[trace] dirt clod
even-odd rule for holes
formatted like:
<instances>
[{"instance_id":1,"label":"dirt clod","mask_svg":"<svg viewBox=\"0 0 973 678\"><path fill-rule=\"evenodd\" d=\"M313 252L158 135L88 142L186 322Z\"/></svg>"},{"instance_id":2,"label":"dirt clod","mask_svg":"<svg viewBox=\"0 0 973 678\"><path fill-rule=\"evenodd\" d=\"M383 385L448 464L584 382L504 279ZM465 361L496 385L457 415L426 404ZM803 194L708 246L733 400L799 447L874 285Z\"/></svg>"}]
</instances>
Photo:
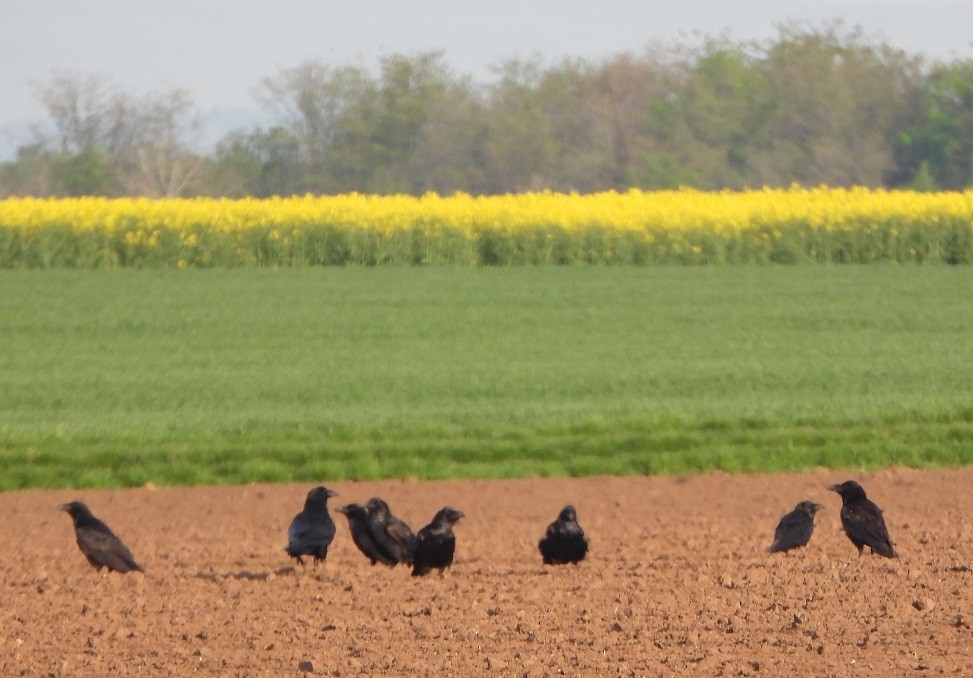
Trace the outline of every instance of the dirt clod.
<instances>
[{"instance_id":1,"label":"dirt clod","mask_svg":"<svg viewBox=\"0 0 973 678\"><path fill-rule=\"evenodd\" d=\"M922 598L920 599L915 599L912 604L916 610L926 612L931 611L935 607L935 603L929 598Z\"/></svg>"}]
</instances>

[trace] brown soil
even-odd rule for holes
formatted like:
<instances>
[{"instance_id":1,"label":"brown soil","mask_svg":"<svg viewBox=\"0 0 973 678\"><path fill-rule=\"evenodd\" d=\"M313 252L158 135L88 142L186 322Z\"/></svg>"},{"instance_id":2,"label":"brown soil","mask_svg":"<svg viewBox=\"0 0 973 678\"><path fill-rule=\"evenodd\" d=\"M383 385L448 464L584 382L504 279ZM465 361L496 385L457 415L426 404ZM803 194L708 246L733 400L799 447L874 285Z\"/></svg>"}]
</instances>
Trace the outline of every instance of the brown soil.
<instances>
[{"instance_id":1,"label":"brown soil","mask_svg":"<svg viewBox=\"0 0 973 678\"><path fill-rule=\"evenodd\" d=\"M341 501L362 501L377 493L417 529L444 503L464 509L454 566L446 577L411 578L408 570L369 566L352 544L344 517L335 513L338 533L325 566L296 570L283 551L287 522L301 507L308 486L260 486L158 490L23 492L1 494L0 675L141 674L297 675L303 670L326 675L634 675L905 675L915 673L973 676L973 525L970 521L973 468L939 472L896 470L856 477L883 510L901 559L860 556L839 528L839 498L824 488L850 475L825 471L801 475L445 482L335 483ZM76 548L69 518L54 506L80 497L129 545L147 574L96 574ZM588 560L578 566L542 567L536 544L545 527L567 501L574 503L592 544ZM809 547L785 555L765 554L778 518L805 497L825 504Z\"/></svg>"}]
</instances>

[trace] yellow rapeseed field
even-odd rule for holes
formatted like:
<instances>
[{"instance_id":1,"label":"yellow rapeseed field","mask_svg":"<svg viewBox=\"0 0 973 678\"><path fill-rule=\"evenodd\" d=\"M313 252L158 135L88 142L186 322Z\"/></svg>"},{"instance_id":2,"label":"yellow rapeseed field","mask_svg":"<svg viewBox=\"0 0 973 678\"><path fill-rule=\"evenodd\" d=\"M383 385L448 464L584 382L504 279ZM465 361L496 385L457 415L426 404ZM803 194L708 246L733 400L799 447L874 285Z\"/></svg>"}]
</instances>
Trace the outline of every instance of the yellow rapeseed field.
<instances>
[{"instance_id":1,"label":"yellow rapeseed field","mask_svg":"<svg viewBox=\"0 0 973 678\"><path fill-rule=\"evenodd\" d=\"M973 261L973 192L921 192L796 187L738 192L702 192L693 190L609 192L583 195L546 192L496 196L451 195L383 196L357 194L259 199L163 199L86 197L71 199L12 198L0 201L0 267L231 266L357 265L453 263L472 265L601 263L610 264L779 262L933 262L962 263Z\"/></svg>"}]
</instances>

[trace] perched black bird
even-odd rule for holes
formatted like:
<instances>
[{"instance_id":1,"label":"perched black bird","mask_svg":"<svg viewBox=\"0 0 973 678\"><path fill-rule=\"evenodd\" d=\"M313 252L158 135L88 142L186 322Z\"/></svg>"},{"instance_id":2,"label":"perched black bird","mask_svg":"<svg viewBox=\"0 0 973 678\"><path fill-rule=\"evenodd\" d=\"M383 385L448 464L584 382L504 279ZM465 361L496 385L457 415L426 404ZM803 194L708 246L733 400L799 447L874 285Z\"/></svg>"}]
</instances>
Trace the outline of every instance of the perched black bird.
<instances>
[{"instance_id":1,"label":"perched black bird","mask_svg":"<svg viewBox=\"0 0 973 678\"><path fill-rule=\"evenodd\" d=\"M588 550L588 543L583 530L578 523L575 508L571 505L567 505L561 511L556 520L548 525L545 535L538 543L539 548L544 564L552 564L577 563L584 559Z\"/></svg>"},{"instance_id":2,"label":"perched black bird","mask_svg":"<svg viewBox=\"0 0 973 678\"><path fill-rule=\"evenodd\" d=\"M421 576L427 574L432 568L438 568L441 575L445 568L449 567L452 563L455 550L455 537L452 528L458 520L464 517L464 513L447 505L439 511L428 525L419 530L416 536L417 542L413 558L413 565L412 576Z\"/></svg>"},{"instance_id":3,"label":"perched black bird","mask_svg":"<svg viewBox=\"0 0 973 678\"><path fill-rule=\"evenodd\" d=\"M335 535L336 528L327 508L327 499L337 496L335 492L322 486L318 486L309 491L302 511L295 516L288 529L289 542L285 551L303 565L302 556L313 556L315 564L326 558L328 549Z\"/></svg>"},{"instance_id":4,"label":"perched black bird","mask_svg":"<svg viewBox=\"0 0 973 678\"><path fill-rule=\"evenodd\" d=\"M392 514L387 503L379 497L373 497L366 504L368 512L368 524L375 543L397 563L401 562L412 565L416 544L416 538L411 529L406 523Z\"/></svg>"},{"instance_id":5,"label":"perched black bird","mask_svg":"<svg viewBox=\"0 0 973 678\"><path fill-rule=\"evenodd\" d=\"M376 562L391 566L397 565L397 561L379 547L372 535L368 522L370 514L364 505L353 503L334 509L347 517L352 540L361 552L370 560L373 566Z\"/></svg>"},{"instance_id":6,"label":"perched black bird","mask_svg":"<svg viewBox=\"0 0 973 678\"><path fill-rule=\"evenodd\" d=\"M57 507L69 514L73 520L77 543L80 549L91 565L99 571L106 566L109 572L114 571L125 573L133 570L142 572L143 568L137 563L129 550L105 523L95 517L84 503L77 500Z\"/></svg>"},{"instance_id":7,"label":"perched black bird","mask_svg":"<svg viewBox=\"0 0 973 678\"><path fill-rule=\"evenodd\" d=\"M856 547L861 555L865 545L869 546L871 553L891 558L899 557L894 549L884 521L882 510L866 497L865 491L857 482L850 480L843 483L830 486L829 490L837 492L842 498L842 505L840 516L845 533Z\"/></svg>"},{"instance_id":8,"label":"perched black bird","mask_svg":"<svg viewBox=\"0 0 973 678\"><path fill-rule=\"evenodd\" d=\"M786 552L792 549L805 546L811 538L814 528L814 516L817 511L824 509L822 505L809 501L803 501L798 503L794 510L783 516L776 528L773 543L766 549L768 553Z\"/></svg>"}]
</instances>

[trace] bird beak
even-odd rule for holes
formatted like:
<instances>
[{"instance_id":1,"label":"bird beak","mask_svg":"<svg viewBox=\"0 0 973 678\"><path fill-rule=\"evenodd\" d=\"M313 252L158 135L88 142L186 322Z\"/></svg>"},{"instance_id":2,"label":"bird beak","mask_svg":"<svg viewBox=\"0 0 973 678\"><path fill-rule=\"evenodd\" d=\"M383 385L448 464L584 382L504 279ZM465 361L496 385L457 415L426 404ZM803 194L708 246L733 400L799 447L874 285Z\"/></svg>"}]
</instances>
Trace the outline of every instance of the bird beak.
<instances>
[{"instance_id":1,"label":"bird beak","mask_svg":"<svg viewBox=\"0 0 973 678\"><path fill-rule=\"evenodd\" d=\"M812 506L814 506L815 511L819 511L824 509L825 508L824 505L819 504L816 503Z\"/></svg>"},{"instance_id":2,"label":"bird beak","mask_svg":"<svg viewBox=\"0 0 973 678\"><path fill-rule=\"evenodd\" d=\"M336 491L329 489L328 488L327 493L329 498L331 498L339 496L339 495Z\"/></svg>"},{"instance_id":3,"label":"bird beak","mask_svg":"<svg viewBox=\"0 0 973 678\"><path fill-rule=\"evenodd\" d=\"M838 484L834 484L827 487L828 490L838 493L840 493L840 485Z\"/></svg>"},{"instance_id":4,"label":"bird beak","mask_svg":"<svg viewBox=\"0 0 973 678\"><path fill-rule=\"evenodd\" d=\"M69 505L67 504L62 504L57 506L57 510L64 511L68 511L69 509Z\"/></svg>"},{"instance_id":5,"label":"bird beak","mask_svg":"<svg viewBox=\"0 0 973 678\"><path fill-rule=\"evenodd\" d=\"M336 511L340 513L348 515L347 514L347 507L345 506L340 506L333 509Z\"/></svg>"}]
</instances>

